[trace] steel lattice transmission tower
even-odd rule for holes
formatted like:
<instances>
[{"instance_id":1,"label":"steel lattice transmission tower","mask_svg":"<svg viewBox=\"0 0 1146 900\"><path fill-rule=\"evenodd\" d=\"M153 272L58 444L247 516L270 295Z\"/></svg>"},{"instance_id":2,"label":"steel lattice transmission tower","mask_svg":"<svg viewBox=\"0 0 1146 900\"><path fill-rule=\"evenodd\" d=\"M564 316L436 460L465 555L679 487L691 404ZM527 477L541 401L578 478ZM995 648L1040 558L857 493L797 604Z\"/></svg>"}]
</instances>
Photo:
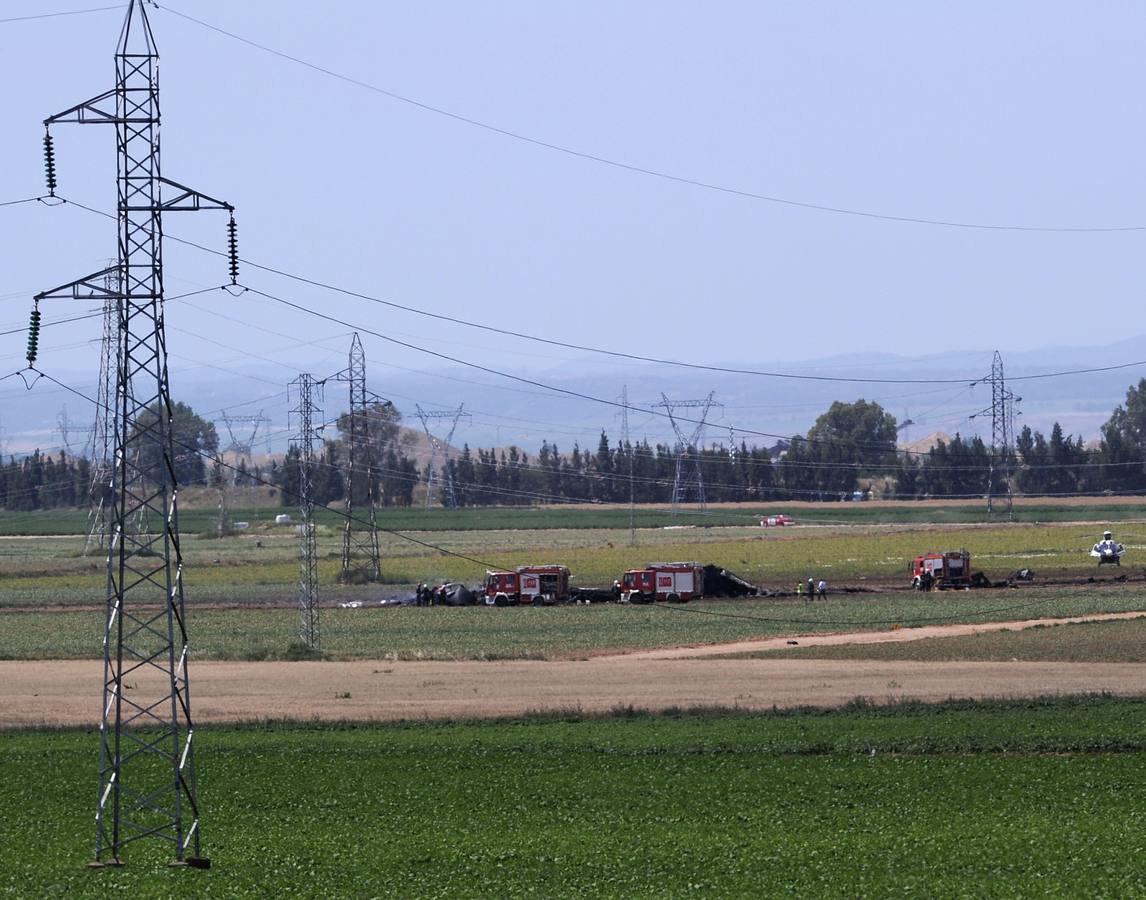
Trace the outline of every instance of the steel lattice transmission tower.
<instances>
[{"instance_id":1,"label":"steel lattice transmission tower","mask_svg":"<svg viewBox=\"0 0 1146 900\"><path fill-rule=\"evenodd\" d=\"M1000 471L1005 490L1008 519L1013 519L1013 496L1010 481L1010 462L1012 458L1014 403L1021 400L1005 387L1003 364L1000 352L995 350L989 381L992 389L991 415L992 419L992 435L989 472L987 489L988 513L993 513L993 503L996 473Z\"/></svg>"},{"instance_id":2,"label":"steel lattice transmission tower","mask_svg":"<svg viewBox=\"0 0 1146 900\"><path fill-rule=\"evenodd\" d=\"M210 863L200 854L200 810L198 805L178 510L164 318L162 245L163 213L233 207L160 176L158 54L142 0L129 0L115 58L116 87L45 120L45 127L64 122L112 125L116 131L118 166L118 257L115 265L36 296L36 308L46 298L102 299L116 306L116 363L112 483L106 609L101 747L94 865L119 865L126 845L143 838L157 838L170 843L177 863L205 867ZM54 195L56 182L50 129L44 136L49 193ZM231 218L231 284L237 278L237 254ZM140 522L162 522L156 533L137 527ZM118 289L108 287L108 278L121 279Z\"/></svg>"},{"instance_id":3,"label":"steel lattice transmission tower","mask_svg":"<svg viewBox=\"0 0 1146 900\"><path fill-rule=\"evenodd\" d=\"M334 377L349 382L350 407L347 434L349 446L344 511L345 521L343 537L342 560L339 583L348 584L377 581L381 579L379 547L376 520L376 479L371 440L368 402L374 397L368 397L366 388L365 355L358 333L353 333L348 368ZM354 528L358 503L368 507L365 535Z\"/></svg>"},{"instance_id":4,"label":"steel lattice transmission tower","mask_svg":"<svg viewBox=\"0 0 1146 900\"><path fill-rule=\"evenodd\" d=\"M707 398L700 400L669 400L662 392L662 402L654 405L665 409L677 438L676 453L676 464L672 503L672 511L675 516L679 505L691 494L701 511L706 508L700 452L708 413L712 406L721 406L713 402L714 392L710 392ZM674 414L675 409L700 409L701 413L690 436L686 436Z\"/></svg>"},{"instance_id":5,"label":"steel lattice transmission tower","mask_svg":"<svg viewBox=\"0 0 1146 900\"><path fill-rule=\"evenodd\" d=\"M629 404L627 383L623 388L619 401L621 406L622 428L621 445L625 447L628 459L629 516L630 546L635 546L635 513L634 448L631 442L629 426Z\"/></svg>"},{"instance_id":6,"label":"steel lattice transmission tower","mask_svg":"<svg viewBox=\"0 0 1146 900\"><path fill-rule=\"evenodd\" d=\"M299 526L299 603L300 617L298 637L302 644L317 651L320 647L317 558L314 516L314 478L316 434L313 423L321 414L315 402L315 393L322 391L322 382L316 382L310 374L302 373L292 384L298 392L298 404L292 411L300 424L296 444L298 451L299 481L298 496L301 518Z\"/></svg>"},{"instance_id":7,"label":"steel lattice transmission tower","mask_svg":"<svg viewBox=\"0 0 1146 900\"><path fill-rule=\"evenodd\" d=\"M232 484L237 484L239 475L245 462L248 471L252 463L253 448L261 428L269 427L270 421L261 409L256 415L230 415L224 410L221 417L231 442L220 453L232 453L236 459L232 472ZM236 430L241 426L246 426L242 432Z\"/></svg>"},{"instance_id":8,"label":"steel lattice transmission tower","mask_svg":"<svg viewBox=\"0 0 1146 900\"><path fill-rule=\"evenodd\" d=\"M84 551L86 556L93 544L100 549L104 549L107 535L112 474L112 437L115 432L113 397L118 343L116 338L117 320L117 299L121 293L121 279L117 261L113 272L105 277L104 286L109 295L103 300L100 363L97 387L95 419L93 423L91 445L91 479L89 487L89 519Z\"/></svg>"},{"instance_id":9,"label":"steel lattice transmission tower","mask_svg":"<svg viewBox=\"0 0 1146 900\"><path fill-rule=\"evenodd\" d=\"M431 505L437 453L440 449L447 464L444 468L445 486L445 506L452 509L457 507L453 475L448 465L449 460L448 455L459 419L463 417L470 418L470 414L464 411L464 403L455 410L441 411L426 411L416 404L416 409L431 447L431 453L427 468L425 509L430 509ZM439 440L430 430L429 424L430 420L449 420L450 426L444 442Z\"/></svg>"}]
</instances>

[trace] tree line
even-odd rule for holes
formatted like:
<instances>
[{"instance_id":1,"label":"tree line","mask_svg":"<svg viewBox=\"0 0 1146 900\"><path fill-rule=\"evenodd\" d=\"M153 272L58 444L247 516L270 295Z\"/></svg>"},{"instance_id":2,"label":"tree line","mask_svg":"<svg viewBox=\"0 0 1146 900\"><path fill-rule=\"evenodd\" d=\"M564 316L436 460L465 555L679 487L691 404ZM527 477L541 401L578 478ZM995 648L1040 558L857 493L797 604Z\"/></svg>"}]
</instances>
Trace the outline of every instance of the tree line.
<instances>
[{"instance_id":1,"label":"tree line","mask_svg":"<svg viewBox=\"0 0 1146 900\"><path fill-rule=\"evenodd\" d=\"M849 499L856 494L891 499L1017 494L1037 495L1146 492L1146 379L1140 381L1102 427L1099 441L1091 447L1054 424L1049 437L1024 426L1007 454L996 452L979 437L942 439L926 452L913 454L897 449L898 422L876 402L834 402L807 432L767 448L746 443L684 448L664 443L613 441L603 430L594 451L575 443L568 452L545 440L534 459L519 447L462 449L435 470L435 502L462 506L525 505L549 502L667 503L698 501L700 483L706 502ZM337 435L320 441L311 471L311 498L320 506L344 500L349 485L355 505L411 506L431 473L414 458L412 434L401 429L401 415L390 402L375 402L353 419L348 412L337 418ZM176 475L180 484L269 483L278 487L283 506L297 505L302 485L301 453L294 445L280 462L237 472L220 463L215 427L178 402L172 407ZM89 502L92 465L84 457L50 456L38 451L0 466L0 505L11 511L81 506Z\"/></svg>"}]
</instances>

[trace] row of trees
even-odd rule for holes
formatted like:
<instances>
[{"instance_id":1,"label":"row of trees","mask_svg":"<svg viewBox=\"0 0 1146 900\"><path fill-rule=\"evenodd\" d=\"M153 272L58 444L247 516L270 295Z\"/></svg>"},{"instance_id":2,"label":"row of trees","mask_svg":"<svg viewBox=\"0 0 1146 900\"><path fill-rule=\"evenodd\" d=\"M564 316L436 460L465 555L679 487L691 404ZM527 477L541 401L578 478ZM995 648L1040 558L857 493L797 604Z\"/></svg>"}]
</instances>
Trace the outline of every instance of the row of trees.
<instances>
[{"instance_id":1,"label":"row of trees","mask_svg":"<svg viewBox=\"0 0 1146 900\"><path fill-rule=\"evenodd\" d=\"M92 470L86 458L69 458L61 451L56 459L36 451L20 460L11 457L7 464L0 465L0 507L13 511L82 506L88 502Z\"/></svg>"},{"instance_id":2,"label":"row of trees","mask_svg":"<svg viewBox=\"0 0 1146 900\"><path fill-rule=\"evenodd\" d=\"M786 499L841 499L860 489L892 498L976 496L986 493L1060 494L1146 491L1146 379L1141 380L1103 426L1099 443L1090 448L1055 424L1048 438L1027 427L1017 436L1013 452L995 456L980 438L954 437L919 455L897 450L897 420L873 401L835 402L807 432L771 449L746 445L679 449L666 444L612 442L603 431L594 452L575 446L567 453L544 441L535 460L518 448L464 450L443 464L435 477L443 504L449 497L444 485L452 482L454 500L461 506L516 505L561 501L670 503L678 483L685 503L697 499L700 481L708 502ZM400 429L400 415L391 403L373 403L356 422L347 413L337 419L337 437L322 441L312 473L313 499L323 505L345 498L353 454L359 476L351 486L356 507L371 499L382 505L410 506L429 473L413 459L411 434ZM217 461L218 439L213 426L181 403L173 408L177 476L181 484L220 484L225 480L278 485L284 506L297 504L301 485L300 452L293 446L282 462L236 475ZM38 452L0 466L0 501L5 509L18 510L84 505L89 498L91 467L86 458L48 457Z\"/></svg>"}]
</instances>

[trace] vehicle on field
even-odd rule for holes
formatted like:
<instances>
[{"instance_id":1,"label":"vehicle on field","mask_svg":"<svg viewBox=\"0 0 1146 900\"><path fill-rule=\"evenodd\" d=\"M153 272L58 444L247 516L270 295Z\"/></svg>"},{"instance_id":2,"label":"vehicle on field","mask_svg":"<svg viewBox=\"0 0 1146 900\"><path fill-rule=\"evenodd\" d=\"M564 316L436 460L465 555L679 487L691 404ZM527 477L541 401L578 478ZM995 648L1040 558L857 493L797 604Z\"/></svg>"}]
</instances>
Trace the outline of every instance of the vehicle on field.
<instances>
[{"instance_id":1,"label":"vehicle on field","mask_svg":"<svg viewBox=\"0 0 1146 900\"><path fill-rule=\"evenodd\" d=\"M1114 541L1111 531L1105 531L1103 540L1095 544L1090 552L1090 556L1098 558L1098 565L1111 564L1120 565L1120 559L1125 553L1124 545Z\"/></svg>"},{"instance_id":2,"label":"vehicle on field","mask_svg":"<svg viewBox=\"0 0 1146 900\"><path fill-rule=\"evenodd\" d=\"M704 568L696 562L676 562L672 563L651 563L643 568L626 571L620 583L621 602L646 603L658 601L684 602L704 595Z\"/></svg>"},{"instance_id":3,"label":"vehicle on field","mask_svg":"<svg viewBox=\"0 0 1146 900\"><path fill-rule=\"evenodd\" d=\"M929 552L914 558L909 566L913 587L918 590L965 588L971 587L973 578L970 565L970 553L965 550L953 551Z\"/></svg>"},{"instance_id":4,"label":"vehicle on field","mask_svg":"<svg viewBox=\"0 0 1146 900\"><path fill-rule=\"evenodd\" d=\"M521 566L512 571L487 571L484 587L485 604L490 606L527 605L551 605L567 602L570 598L570 573L568 567L561 565L540 565L536 566Z\"/></svg>"},{"instance_id":5,"label":"vehicle on field","mask_svg":"<svg viewBox=\"0 0 1146 900\"><path fill-rule=\"evenodd\" d=\"M785 514L780 514L776 515L771 515L761 518L760 523L761 527L778 527L794 525L794 520L789 516Z\"/></svg>"}]
</instances>

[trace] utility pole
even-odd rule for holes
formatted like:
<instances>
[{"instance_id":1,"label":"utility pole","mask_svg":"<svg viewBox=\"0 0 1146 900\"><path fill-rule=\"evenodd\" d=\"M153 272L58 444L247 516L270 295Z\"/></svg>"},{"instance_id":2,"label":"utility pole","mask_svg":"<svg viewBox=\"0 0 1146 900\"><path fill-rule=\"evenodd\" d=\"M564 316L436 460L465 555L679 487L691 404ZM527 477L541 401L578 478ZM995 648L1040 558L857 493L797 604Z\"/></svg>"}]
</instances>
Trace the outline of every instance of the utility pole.
<instances>
[{"instance_id":1,"label":"utility pole","mask_svg":"<svg viewBox=\"0 0 1146 900\"><path fill-rule=\"evenodd\" d=\"M348 438L349 448L344 511L345 521L339 584L349 584L378 581L381 577L379 548L376 520L376 481L369 421L368 397L366 388L365 355L358 333L353 333L348 368L334 377L348 382L350 404ZM356 506L359 501L368 505L369 515L365 537L354 529Z\"/></svg>"},{"instance_id":2,"label":"utility pole","mask_svg":"<svg viewBox=\"0 0 1146 900\"><path fill-rule=\"evenodd\" d=\"M299 423L299 431L295 441L298 449L299 481L298 497L301 519L299 526L299 588L298 599L300 615L298 638L303 645L315 651L320 649L317 558L314 512L315 420L322 414L315 403L316 388L321 394L322 382L316 382L310 374L302 372L292 384L298 392L298 404L292 411Z\"/></svg>"},{"instance_id":3,"label":"utility pole","mask_svg":"<svg viewBox=\"0 0 1146 900\"><path fill-rule=\"evenodd\" d=\"M700 453L707 416L712 406L722 406L713 402L714 392L710 392L706 399L698 400L669 400L662 392L662 402L654 405L665 409L677 438L676 453L676 467L672 503L672 515L676 515L679 506L690 493L702 511L706 506ZM699 420L695 420L695 427L690 436L686 437L681 424L673 415L675 409L697 408L701 410Z\"/></svg>"},{"instance_id":4,"label":"utility pole","mask_svg":"<svg viewBox=\"0 0 1146 900\"><path fill-rule=\"evenodd\" d=\"M52 298L112 300L116 308L116 363L111 528L108 557L99 779L94 866L122 866L124 847L137 840L156 837L171 844L176 864L204 868L210 863L200 852L200 811L198 803L179 527L164 316L162 245L164 213L208 209L232 211L232 206L160 176L158 56L143 0L129 0L116 54L116 87L45 120L44 151L49 194L55 196L56 178L51 126L58 123L106 124L115 127L118 155L118 256L115 265L35 296L33 324L38 325L40 300ZM237 284L237 249L232 218L229 223L231 284ZM140 521L162 521L158 534L135 527ZM30 340L29 366L35 361L35 342ZM117 279L119 288L108 288L109 279Z\"/></svg>"},{"instance_id":5,"label":"utility pole","mask_svg":"<svg viewBox=\"0 0 1146 900\"><path fill-rule=\"evenodd\" d=\"M456 427L460 418L470 418L470 414L464 411L464 403L455 410L427 411L416 404L416 409L430 444L431 452L426 474L426 496L425 507L428 511L431 506L433 485L437 452L441 450L446 461L445 474L445 507L452 509L457 507L452 471L448 467L450 449ZM450 424L449 430L444 442L440 441L430 430L428 422L431 420L448 420Z\"/></svg>"}]
</instances>

